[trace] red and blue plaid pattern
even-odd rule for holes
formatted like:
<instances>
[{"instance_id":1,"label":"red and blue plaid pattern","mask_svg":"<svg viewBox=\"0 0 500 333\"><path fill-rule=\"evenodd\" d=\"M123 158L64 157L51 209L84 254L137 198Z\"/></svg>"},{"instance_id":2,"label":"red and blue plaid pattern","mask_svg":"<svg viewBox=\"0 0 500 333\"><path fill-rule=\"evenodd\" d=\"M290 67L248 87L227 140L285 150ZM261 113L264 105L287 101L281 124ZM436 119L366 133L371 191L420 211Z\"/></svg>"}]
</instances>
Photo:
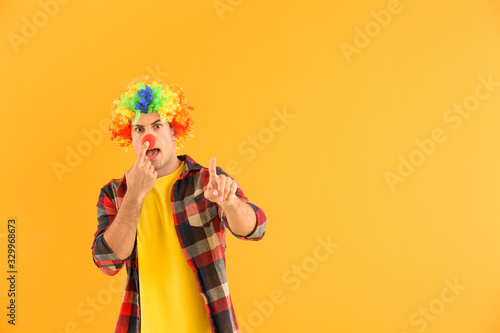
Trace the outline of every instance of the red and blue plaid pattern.
<instances>
[{"instance_id":1,"label":"red and blue plaid pattern","mask_svg":"<svg viewBox=\"0 0 500 333\"><path fill-rule=\"evenodd\" d=\"M250 203L256 214L257 224L253 232L245 237L234 234L230 228L226 218L218 205L204 198L204 192L209 182L209 171L197 163L187 155L177 157L185 162L183 171L172 188L171 201L174 217L175 228L184 254L197 279L199 290L204 298L207 312L213 332L228 333L240 332L237 322L227 283L225 260L226 240L226 227L238 239L258 241L265 235L266 216L260 208ZM94 236L92 251L94 262L101 271L110 276L117 274L125 264L127 271L127 282L117 323L115 333L140 333L140 300L137 258L137 241L130 256L124 260L120 260L104 241L103 234L115 219L127 189L126 178L110 180L102 189L97 204L98 229ZM249 202L238 183L237 196ZM223 174L229 177L221 168L217 167L217 174Z\"/></svg>"}]
</instances>

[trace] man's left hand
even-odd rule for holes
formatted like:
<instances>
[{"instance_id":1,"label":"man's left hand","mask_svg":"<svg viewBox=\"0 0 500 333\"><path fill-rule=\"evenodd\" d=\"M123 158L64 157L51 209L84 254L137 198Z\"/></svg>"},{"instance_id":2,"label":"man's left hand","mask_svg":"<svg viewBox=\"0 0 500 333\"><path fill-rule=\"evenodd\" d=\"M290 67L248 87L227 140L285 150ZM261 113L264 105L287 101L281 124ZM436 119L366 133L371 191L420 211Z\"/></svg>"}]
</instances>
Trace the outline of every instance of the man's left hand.
<instances>
[{"instance_id":1,"label":"man's left hand","mask_svg":"<svg viewBox=\"0 0 500 333\"><path fill-rule=\"evenodd\" d=\"M217 175L216 170L216 160L213 156L210 161L209 168L209 182L206 191L204 192L205 198L212 202L219 204L221 206L225 206L230 207L234 205L238 201L239 201L236 195L237 187L237 183L231 178L224 175Z\"/></svg>"}]
</instances>

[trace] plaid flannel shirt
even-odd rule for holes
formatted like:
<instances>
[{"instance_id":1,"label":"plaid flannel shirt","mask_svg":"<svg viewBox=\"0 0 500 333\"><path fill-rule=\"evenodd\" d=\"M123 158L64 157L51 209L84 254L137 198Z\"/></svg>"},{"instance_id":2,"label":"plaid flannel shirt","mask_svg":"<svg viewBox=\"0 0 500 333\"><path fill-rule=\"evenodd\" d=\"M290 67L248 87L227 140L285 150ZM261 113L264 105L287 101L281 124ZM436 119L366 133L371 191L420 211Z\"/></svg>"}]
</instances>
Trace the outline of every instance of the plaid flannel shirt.
<instances>
[{"instance_id":1,"label":"plaid flannel shirt","mask_svg":"<svg viewBox=\"0 0 500 333\"><path fill-rule=\"evenodd\" d=\"M226 239L225 229L228 228L233 235L240 239L257 241L265 235L266 216L260 208L250 203L256 214L257 225L252 233L245 237L233 233L220 206L205 199L204 192L209 182L209 171L197 163L187 155L177 157L185 163L182 173L172 187L171 199L175 227L184 254L189 265L195 274L199 289L204 300L212 332L240 332L228 288L225 261ZM97 214L98 226L94 238L92 249L94 263L101 271L110 276L117 274L125 263L127 271L127 280L115 333L140 333L140 305L139 278L137 254L137 240L130 256L122 261L115 255L103 238L103 234L115 218L127 189L125 176L120 179L114 179L102 187L97 205ZM248 203L239 184L236 195ZM229 177L221 168L217 167L217 174L223 174Z\"/></svg>"}]
</instances>

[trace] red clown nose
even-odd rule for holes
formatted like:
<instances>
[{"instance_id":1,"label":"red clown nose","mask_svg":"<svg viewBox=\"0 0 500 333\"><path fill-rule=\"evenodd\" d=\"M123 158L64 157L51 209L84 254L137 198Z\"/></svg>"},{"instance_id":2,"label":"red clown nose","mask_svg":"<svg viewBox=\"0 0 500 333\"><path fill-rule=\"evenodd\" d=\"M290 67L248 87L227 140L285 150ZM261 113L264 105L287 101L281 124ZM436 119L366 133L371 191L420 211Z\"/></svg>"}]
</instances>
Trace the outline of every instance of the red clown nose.
<instances>
[{"instance_id":1,"label":"red clown nose","mask_svg":"<svg viewBox=\"0 0 500 333\"><path fill-rule=\"evenodd\" d=\"M144 144L147 140L149 143L148 150L155 146L156 142L156 138L152 134L148 134L144 136L142 140L142 144Z\"/></svg>"}]
</instances>

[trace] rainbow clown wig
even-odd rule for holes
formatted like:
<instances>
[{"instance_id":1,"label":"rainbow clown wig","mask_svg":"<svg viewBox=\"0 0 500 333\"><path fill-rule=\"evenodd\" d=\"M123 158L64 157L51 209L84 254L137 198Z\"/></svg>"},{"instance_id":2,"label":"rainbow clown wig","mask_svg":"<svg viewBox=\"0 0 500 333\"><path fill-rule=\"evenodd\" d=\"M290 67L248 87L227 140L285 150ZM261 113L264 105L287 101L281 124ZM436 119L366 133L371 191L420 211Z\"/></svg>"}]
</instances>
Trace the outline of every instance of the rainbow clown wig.
<instances>
[{"instance_id":1,"label":"rainbow clown wig","mask_svg":"<svg viewBox=\"0 0 500 333\"><path fill-rule=\"evenodd\" d=\"M168 85L147 77L131 83L119 99L113 101L113 109L111 112L111 121L109 129L112 135L111 140L114 140L127 152L133 151L131 133L131 126L135 125L141 114L156 112L159 114L162 122L168 121L177 134L176 147L181 148L186 141L192 136L192 120L190 116L191 112L194 108L188 105L185 97L180 87L173 85Z\"/></svg>"}]
</instances>

